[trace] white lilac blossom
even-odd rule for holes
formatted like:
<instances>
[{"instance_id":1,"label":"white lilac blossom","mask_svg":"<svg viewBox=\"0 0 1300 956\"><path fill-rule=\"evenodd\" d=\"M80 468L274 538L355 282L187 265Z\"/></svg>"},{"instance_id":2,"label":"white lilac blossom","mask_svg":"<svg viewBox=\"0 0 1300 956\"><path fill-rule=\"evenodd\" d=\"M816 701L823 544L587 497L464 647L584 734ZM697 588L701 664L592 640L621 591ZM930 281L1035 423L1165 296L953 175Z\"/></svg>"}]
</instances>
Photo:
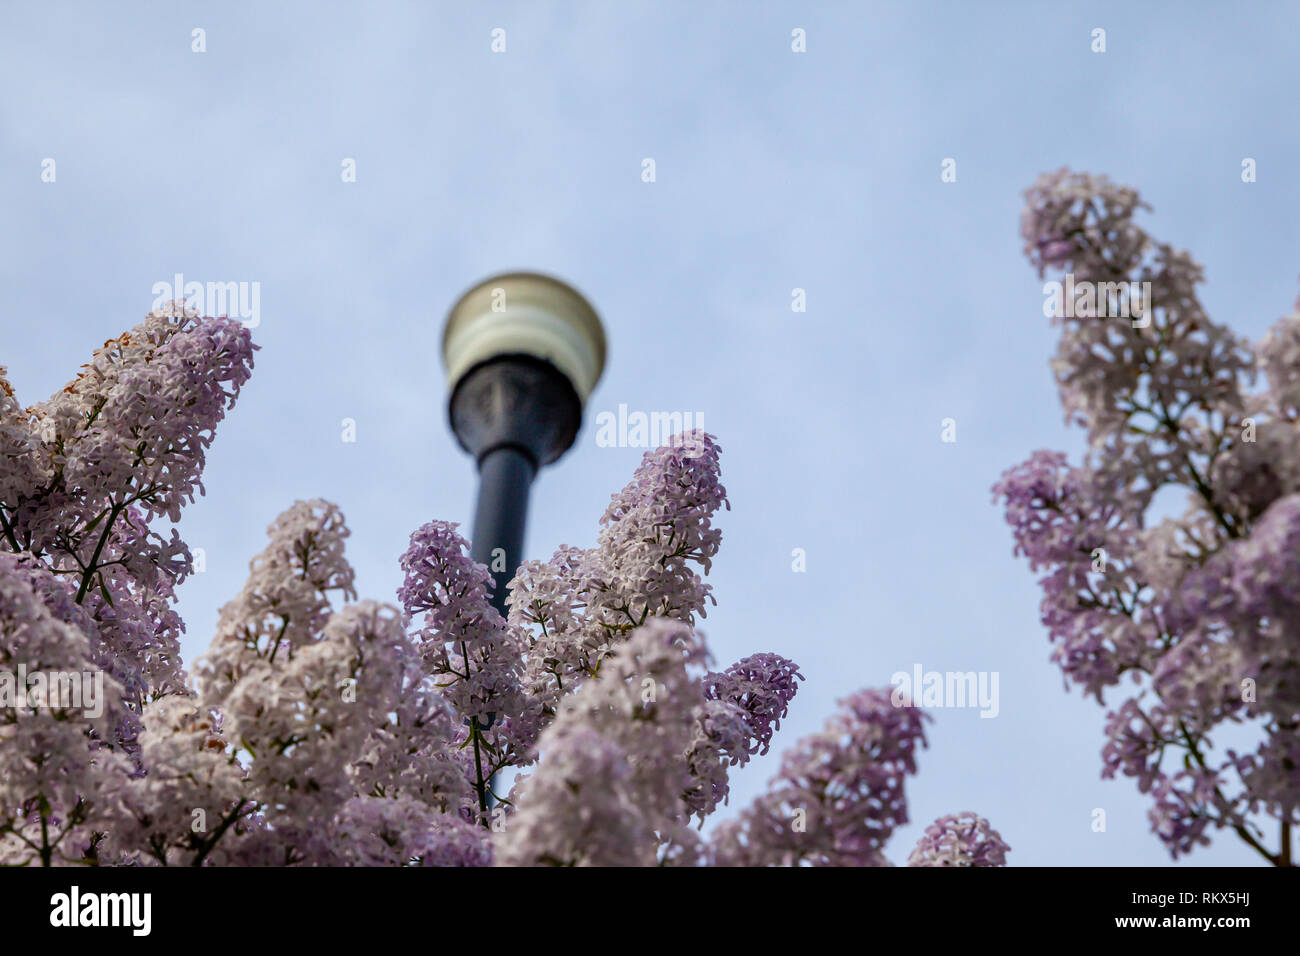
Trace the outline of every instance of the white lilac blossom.
<instances>
[{"instance_id":1,"label":"white lilac blossom","mask_svg":"<svg viewBox=\"0 0 1300 956\"><path fill-rule=\"evenodd\" d=\"M463 729L452 706L441 693L436 678L423 672L417 655L407 652L409 660L396 703L371 732L349 770L352 788L359 794L376 797L409 798L425 804L441 813L467 815L476 807L476 799L471 782L475 775L471 755L466 749L453 750L447 744L461 738Z\"/></svg>"},{"instance_id":2,"label":"white lilac blossom","mask_svg":"<svg viewBox=\"0 0 1300 956\"><path fill-rule=\"evenodd\" d=\"M554 714L560 698L598 671L602 662L631 631L657 616L694 624L712 598L710 586L703 580L720 545L721 533L711 522L719 508L730 506L720 481L719 448L713 436L695 430L675 437L666 445L646 452L631 482L613 498L600 520L601 528L596 545L588 550L562 546L548 563L524 562L513 581L508 599L511 623L524 630L529 641L525 680L546 718Z\"/></svg>"},{"instance_id":3,"label":"white lilac blossom","mask_svg":"<svg viewBox=\"0 0 1300 956\"><path fill-rule=\"evenodd\" d=\"M1175 858L1208 843L1216 830L1235 834L1272 864L1292 864L1291 831L1300 821L1300 777L1295 760L1300 724L1300 605L1295 596L1300 540L1300 314L1283 317L1256 347L1208 318L1196 295L1203 271L1186 253L1154 239L1134 221L1143 205L1134 190L1094 177L1062 170L1045 176L1029 191L1021 228L1026 252L1039 273L1066 273L1077 283L1150 283L1146 311L1139 317L1073 315L1056 319L1062 334L1053 368L1067 418L1085 427L1090 445L1080 464L1071 466L1064 454L1041 452L1006 472L993 489L1012 525L1016 550L1044 575L1042 613L1056 660L1069 680L1102 703L1104 690L1129 686L1135 693L1110 706L1102 755L1103 776L1129 776L1151 800L1151 827ZM1212 739L1227 725L1245 725L1260 742L1254 754L1217 750ZM1150 522L1153 497L1167 489L1181 489L1187 505L1183 514Z\"/></svg>"},{"instance_id":4,"label":"white lilac blossom","mask_svg":"<svg viewBox=\"0 0 1300 956\"><path fill-rule=\"evenodd\" d=\"M83 595L93 583L102 549L123 513L134 505L142 515L179 519L181 507L202 492L201 473L214 431L251 373L253 346L247 330L228 318L203 318L180 302L149 314L142 324L98 349L76 379L45 402L33 406L24 416L37 445L39 482L17 498L0 503L14 539L23 549L50 556L61 569L77 568L83 575L77 591Z\"/></svg>"},{"instance_id":5,"label":"white lilac blossom","mask_svg":"<svg viewBox=\"0 0 1300 956\"><path fill-rule=\"evenodd\" d=\"M338 508L326 501L300 501L276 518L267 531L270 542L264 551L250 562L250 574L241 592L222 608L212 646L202 667L207 691L213 703L219 702L227 686L256 664L292 658L296 650L315 640L331 613L331 597L355 598L354 573L344 554L345 540L350 533Z\"/></svg>"},{"instance_id":6,"label":"white lilac blossom","mask_svg":"<svg viewBox=\"0 0 1300 956\"><path fill-rule=\"evenodd\" d=\"M467 543L457 532L455 523L433 521L414 531L400 564L405 576L398 595L408 616L415 618L413 636L420 646L425 669L434 676L441 693L465 725L462 740L472 751L472 780L481 816L487 813L492 777L501 769L529 762L529 748L536 735L537 709L522 687L522 636L489 604L490 573L470 558Z\"/></svg>"},{"instance_id":7,"label":"white lilac blossom","mask_svg":"<svg viewBox=\"0 0 1300 956\"><path fill-rule=\"evenodd\" d=\"M202 491L201 472L214 431L251 373L253 346L247 330L229 319L204 318L180 302L149 313L142 324L98 349L76 378L47 401L22 410L6 382L0 383L0 531L10 550L31 553L68 582L77 603L87 607L97 624L92 637L92 657L122 684L126 709L116 719L111 734L130 750L144 702L151 696L177 692L184 684L177 639L182 625L170 607L172 590L190 570L190 553L173 528L165 534L150 527L155 518L179 519L181 507Z\"/></svg>"},{"instance_id":8,"label":"white lilac blossom","mask_svg":"<svg viewBox=\"0 0 1300 956\"><path fill-rule=\"evenodd\" d=\"M43 451L31 413L20 405L8 380L5 367L0 366L0 464L0 527L7 545L15 552L22 549L14 527L18 514L30 512L33 499L39 495L39 490L51 480L53 471Z\"/></svg>"},{"instance_id":9,"label":"white lilac blossom","mask_svg":"<svg viewBox=\"0 0 1300 956\"><path fill-rule=\"evenodd\" d=\"M1293 313L1278 320L1261 341L1256 349L1260 366L1268 382L1270 396L1280 417L1289 422L1295 422L1300 416L1300 299L1298 299Z\"/></svg>"},{"instance_id":10,"label":"white lilac blossom","mask_svg":"<svg viewBox=\"0 0 1300 956\"><path fill-rule=\"evenodd\" d=\"M686 756L704 700L699 678L706 652L698 636L683 623L657 617L635 632L606 660L599 675L565 700L558 715L542 735L538 746L543 758L539 769L515 790L521 808L511 816L497 847L502 863L520 865L649 865L656 861L659 848L686 827L691 812L682 797L691 783Z\"/></svg>"},{"instance_id":11,"label":"white lilac blossom","mask_svg":"<svg viewBox=\"0 0 1300 956\"><path fill-rule=\"evenodd\" d=\"M479 867L492 865L491 845L482 828L458 816L432 811L427 804L409 797L400 796L395 798L354 797L343 806L333 823L333 837L339 852L337 863L359 866L446 866Z\"/></svg>"},{"instance_id":12,"label":"white lilac blossom","mask_svg":"<svg viewBox=\"0 0 1300 956\"><path fill-rule=\"evenodd\" d=\"M78 695L41 693L28 686L26 674L64 674L77 681L94 672L90 642L80 620L80 612L52 573L29 555L0 554L0 672L6 684L0 715L0 865L53 865L92 861L104 832L117 820L115 793L129 771L127 760L104 744L116 713L121 709L121 688L100 672L100 685L80 686ZM103 695L93 702L88 693Z\"/></svg>"},{"instance_id":13,"label":"white lilac blossom","mask_svg":"<svg viewBox=\"0 0 1300 956\"><path fill-rule=\"evenodd\" d=\"M597 731L574 726L552 725L544 735L550 746L541 767L513 790L510 798L520 801L520 809L511 814L495 848L498 865L539 865L562 866L588 865L645 866L654 864L655 834L645 823L631 792L631 771L626 754L618 744Z\"/></svg>"},{"instance_id":14,"label":"white lilac blossom","mask_svg":"<svg viewBox=\"0 0 1300 956\"><path fill-rule=\"evenodd\" d=\"M125 781L119 790L121 822L111 830L108 851L116 862L130 862L137 865L197 865L232 861L230 850L247 829L255 804L246 791L244 775L210 714L200 714L192 697L179 694L160 698L145 706L139 744L139 761L148 771Z\"/></svg>"},{"instance_id":15,"label":"white lilac blossom","mask_svg":"<svg viewBox=\"0 0 1300 956\"><path fill-rule=\"evenodd\" d=\"M73 382L34 409L35 425L64 490L84 498L84 506L140 504L146 511L178 519L181 506L200 492L205 450L212 440L213 430L252 371L252 344L246 329L229 318L206 319L180 302L150 314L140 326L101 347Z\"/></svg>"},{"instance_id":16,"label":"white lilac blossom","mask_svg":"<svg viewBox=\"0 0 1300 956\"><path fill-rule=\"evenodd\" d=\"M450 522L431 521L416 529L401 560L400 607L358 598L345 549L349 531L340 509L325 500L298 501L276 518L240 592L223 606L207 654L189 674L180 658L176 590L192 570L191 554L172 523L198 492L206 448L251 371L254 347L247 329L228 319L204 317L180 302L150 314L139 327L103 345L75 380L45 403L23 408L0 372L0 672L40 667L102 678L102 699L93 710L22 702L0 711L0 864L469 866L508 865L705 865L716 861L863 865L883 862L883 843L906 815L901 779L916 769L911 752L922 740L920 711L890 707L887 691L855 694L829 728L786 754L777 787L715 841L698 829L728 799L729 774L768 750L802 677L793 661L772 653L753 654L716 673L696 624L713 597L705 579L722 538L712 519L727 504L714 437L694 431L646 454L630 483L610 501L592 548L560 547L549 562L525 562L511 586L507 621L490 604L491 577ZM1233 758L1252 779L1274 774L1290 753L1279 749ZM774 836L779 813L813 804L806 829ZM1241 572L1266 576L1267 555L1242 555ZM510 770L523 771L507 796L492 791Z\"/></svg>"}]
</instances>

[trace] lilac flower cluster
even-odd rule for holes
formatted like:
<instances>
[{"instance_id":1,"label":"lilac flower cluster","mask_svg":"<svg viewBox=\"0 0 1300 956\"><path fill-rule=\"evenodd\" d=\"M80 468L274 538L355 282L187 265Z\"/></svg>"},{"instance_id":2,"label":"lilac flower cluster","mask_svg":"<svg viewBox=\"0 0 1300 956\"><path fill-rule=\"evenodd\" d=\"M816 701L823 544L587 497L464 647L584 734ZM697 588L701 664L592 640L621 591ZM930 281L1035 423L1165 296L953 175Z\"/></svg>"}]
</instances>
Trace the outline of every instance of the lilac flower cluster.
<instances>
[{"instance_id":1,"label":"lilac flower cluster","mask_svg":"<svg viewBox=\"0 0 1300 956\"><path fill-rule=\"evenodd\" d=\"M516 865L654 865L660 842L682 841L689 814L682 797L691 782L685 755L696 726L696 712L704 700L698 677L692 674L706 655L700 639L686 625L659 617L639 629L606 659L600 675L565 700L559 714L542 735L538 747L544 758L538 770L518 784L510 799L519 806L497 844L501 862Z\"/></svg>"},{"instance_id":2,"label":"lilac flower cluster","mask_svg":"<svg viewBox=\"0 0 1300 956\"><path fill-rule=\"evenodd\" d=\"M198 492L206 447L251 370L253 344L237 322L203 317L181 304L150 314L142 325L99 349L75 381L45 403L23 409L0 373L0 671L41 668L102 678L102 707L27 701L0 710L0 864L488 866L493 865L701 865L713 862L867 865L883 864L883 842L907 816L902 784L924 739L919 710L891 706L888 692L863 692L844 701L846 712L786 754L774 791L706 841L697 826L728 799L729 772L768 750L803 678L793 661L759 652L715 673L696 621L713 597L704 579L722 540L712 518L727 502L713 436L693 432L645 455L630 484L611 499L592 549L561 547L549 562L525 564L512 584L507 621L489 603L490 579L452 523L433 521L415 530L401 559L400 606L357 598L341 510L324 500L298 501L276 518L240 592L222 607L208 653L189 674L180 660L175 590L191 570L191 555L171 523ZM968 854L979 865L999 865L1002 859L982 843ZM517 775L509 795L492 792L507 770Z\"/></svg>"},{"instance_id":3,"label":"lilac flower cluster","mask_svg":"<svg viewBox=\"0 0 1300 956\"><path fill-rule=\"evenodd\" d=\"M773 736L797 691L797 680L805 679L794 662L773 653L762 653L749 656L730 666L723 673L711 673L705 676L705 698L735 706L742 714L750 742L741 754L736 755L737 763L744 763L750 754L767 754Z\"/></svg>"},{"instance_id":4,"label":"lilac flower cluster","mask_svg":"<svg viewBox=\"0 0 1300 956\"><path fill-rule=\"evenodd\" d=\"M522 687L522 635L507 623L489 603L490 573L470 558L468 544L456 531L456 524L434 521L412 533L410 543L400 562L405 578L398 595L408 616L422 616L422 624L411 634L421 648L425 669L436 676L439 690L455 712L468 722L467 741L475 749L475 787L479 795L480 811L486 812L489 782L494 774L508 766L526 764L538 727L538 709Z\"/></svg>"},{"instance_id":5,"label":"lilac flower cluster","mask_svg":"<svg viewBox=\"0 0 1300 956\"><path fill-rule=\"evenodd\" d=\"M546 716L553 715L561 697L598 672L602 662L628 634L654 616L694 623L697 614L704 618L711 591L696 568L707 574L721 541L721 532L711 524L714 513L729 505L720 478L719 447L711 434L690 432L674 437L667 445L646 452L631 482L612 499L602 518L599 539L594 549L560 548L549 562L524 562L512 583L508 600L511 624L527 631L526 682Z\"/></svg>"},{"instance_id":6,"label":"lilac flower cluster","mask_svg":"<svg viewBox=\"0 0 1300 956\"><path fill-rule=\"evenodd\" d=\"M783 755L780 771L769 790L735 819L726 821L717 828L711 848L715 864L751 866L794 865L869 866L888 865L882 851L893 830L908 821L904 788L905 777L916 772L915 752L926 745L923 723L928 716L915 707L895 707L891 701L891 689L864 690L839 702L842 710L829 720L823 732L804 739Z\"/></svg>"},{"instance_id":7,"label":"lilac flower cluster","mask_svg":"<svg viewBox=\"0 0 1300 956\"><path fill-rule=\"evenodd\" d=\"M915 867L989 867L1006 865L1006 853L1011 849L985 818L970 812L941 817L928 827L909 858L908 865Z\"/></svg>"},{"instance_id":8,"label":"lilac flower cluster","mask_svg":"<svg viewBox=\"0 0 1300 956\"><path fill-rule=\"evenodd\" d=\"M745 765L753 754L767 754L772 738L797 691L797 680L804 679L795 663L776 654L765 653L750 656L728 667L723 673L707 673L703 679L704 700L699 713L696 734L688 756L694 781L685 798L692 810L703 818L727 801L729 792L728 767Z\"/></svg>"},{"instance_id":9,"label":"lilac flower cluster","mask_svg":"<svg viewBox=\"0 0 1300 956\"><path fill-rule=\"evenodd\" d=\"M48 707L49 700L31 698L26 689L0 709L0 865L61 864L84 859L96 846L97 821L112 813L114 795L131 769L124 757L104 746L113 717L121 707L121 689L106 676L99 715L63 699ZM11 678L24 671L79 675L93 670L91 643L82 616L55 575L30 556L0 553L0 671Z\"/></svg>"},{"instance_id":10,"label":"lilac flower cluster","mask_svg":"<svg viewBox=\"0 0 1300 956\"><path fill-rule=\"evenodd\" d=\"M1021 229L1030 263L1040 272L1066 269L1075 283L1149 283L1147 309L1134 320L1076 314L1058 318L1062 339L1053 367L1067 417L1086 427L1090 445L1082 463L1071 467L1064 454L1041 452L1008 471L993 488L1012 527L1016 551L1044 572L1042 617L1063 673L1101 703L1103 691L1130 677L1139 691L1109 711L1102 773L1131 777L1152 799L1151 826L1175 858L1208 841L1216 829L1234 833L1273 864L1292 862L1291 827L1300 823L1300 779L1292 759L1300 715L1300 603L1294 596L1300 538L1300 314L1283 318L1257 347L1207 318L1195 292L1203 273L1188 255L1150 237L1133 219L1145 207L1134 190L1063 169L1043 177L1028 193ZM1259 735L1253 755L1215 749L1210 735L1226 724L1245 724ZM1154 496L1165 488L1183 488L1189 504L1181 515L1147 523ZM1278 843L1270 850L1265 828L1277 827ZM1248 389L1259 376L1268 382L1259 393Z\"/></svg>"}]
</instances>

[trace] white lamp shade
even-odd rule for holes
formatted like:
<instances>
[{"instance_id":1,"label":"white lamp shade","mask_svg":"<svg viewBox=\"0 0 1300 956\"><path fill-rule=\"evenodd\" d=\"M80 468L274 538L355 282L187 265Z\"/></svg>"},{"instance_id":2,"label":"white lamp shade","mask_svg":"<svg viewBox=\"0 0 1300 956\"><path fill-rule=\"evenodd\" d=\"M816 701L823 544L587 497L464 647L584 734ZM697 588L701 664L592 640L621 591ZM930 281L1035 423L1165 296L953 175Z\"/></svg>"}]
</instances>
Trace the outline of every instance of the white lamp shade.
<instances>
[{"instance_id":1,"label":"white lamp shade","mask_svg":"<svg viewBox=\"0 0 1300 956\"><path fill-rule=\"evenodd\" d=\"M451 389L475 365L500 355L525 354L548 361L567 377L584 404L602 374L606 348L604 332L598 316L586 299L569 285L543 274L519 272L500 275L483 281L464 294L451 309L446 322L443 339L443 358Z\"/></svg>"}]
</instances>

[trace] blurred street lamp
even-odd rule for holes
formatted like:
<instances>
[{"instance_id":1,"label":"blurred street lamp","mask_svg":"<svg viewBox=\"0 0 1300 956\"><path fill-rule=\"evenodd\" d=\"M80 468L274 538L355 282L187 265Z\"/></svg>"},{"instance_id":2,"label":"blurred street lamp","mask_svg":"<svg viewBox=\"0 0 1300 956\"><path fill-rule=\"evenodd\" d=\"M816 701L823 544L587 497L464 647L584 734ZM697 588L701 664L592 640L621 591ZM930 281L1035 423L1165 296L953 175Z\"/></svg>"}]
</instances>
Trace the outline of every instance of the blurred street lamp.
<instances>
[{"instance_id":1,"label":"blurred street lamp","mask_svg":"<svg viewBox=\"0 0 1300 956\"><path fill-rule=\"evenodd\" d=\"M517 272L490 277L470 289L452 306L445 325L442 348L450 389L448 418L460 445L475 458L479 473L479 489L471 539L471 557L489 568L494 580L492 603L505 617L506 587L521 561L530 485L540 468L557 460L574 442L581 424L584 404L602 374L606 349L604 331L596 312L580 293L559 280L537 273Z\"/></svg>"}]
</instances>

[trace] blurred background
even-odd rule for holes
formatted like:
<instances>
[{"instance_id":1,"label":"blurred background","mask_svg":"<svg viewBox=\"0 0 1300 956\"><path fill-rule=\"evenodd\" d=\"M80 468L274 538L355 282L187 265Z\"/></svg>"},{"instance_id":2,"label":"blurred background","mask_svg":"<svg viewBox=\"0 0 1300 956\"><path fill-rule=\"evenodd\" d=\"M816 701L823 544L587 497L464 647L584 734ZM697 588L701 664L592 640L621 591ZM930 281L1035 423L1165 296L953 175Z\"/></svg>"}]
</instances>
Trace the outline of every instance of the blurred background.
<instances>
[{"instance_id":1,"label":"blurred background","mask_svg":"<svg viewBox=\"0 0 1300 956\"><path fill-rule=\"evenodd\" d=\"M408 533L432 517L470 522L475 472L448 432L439 345L443 315L462 290L495 271L535 268L569 280L597 306L610 336L609 361L576 447L535 486L526 552L545 559L558 544L592 545L607 498L628 480L644 449L597 447L593 422L600 411L692 412L719 438L732 509L719 517L725 540L710 579L719 603L702 625L720 667L760 649L797 659L806 677L772 752L733 776L732 813L764 788L785 745L821 727L841 696L912 669L999 672L999 715L937 709L909 796L913 823L894 836L887 855L902 864L925 825L941 814L970 809L987 816L1012 846L1011 865L1168 864L1132 782L1099 779L1104 709L1064 689L1038 618L1038 589L989 495L998 475L1039 447L1079 452L1081 434L1065 428L1048 364L1056 342L1017 232L1023 192L1040 173L1066 165L1135 186L1155 210L1139 221L1206 265L1202 300L1215 320L1256 338L1297 298L1297 11L1293 3L951 3L281 3L6 4L0 11L0 356L22 403L39 401L71 379L96 346L142 320L161 281L259 283L256 372L210 450L205 496L185 512L180 533L207 563L180 591L187 663L205 651L220 606L237 592L274 516L298 498L327 497L345 510L361 596L393 601ZM1256 863L1253 852L1225 837L1191 863ZM1243 158L1257 160L1258 182L1241 182ZM957 442L941 442L942 419L955 419ZM956 182L941 182L941 163L956 160ZM1096 27L1106 30L1106 53L1091 52ZM793 289L805 289L806 312L791 311ZM1107 831L1092 831L1093 809L1106 810ZM792 52L793 30L806 31L806 53ZM55 182L42 182L43 160L55 160Z\"/></svg>"}]
</instances>

